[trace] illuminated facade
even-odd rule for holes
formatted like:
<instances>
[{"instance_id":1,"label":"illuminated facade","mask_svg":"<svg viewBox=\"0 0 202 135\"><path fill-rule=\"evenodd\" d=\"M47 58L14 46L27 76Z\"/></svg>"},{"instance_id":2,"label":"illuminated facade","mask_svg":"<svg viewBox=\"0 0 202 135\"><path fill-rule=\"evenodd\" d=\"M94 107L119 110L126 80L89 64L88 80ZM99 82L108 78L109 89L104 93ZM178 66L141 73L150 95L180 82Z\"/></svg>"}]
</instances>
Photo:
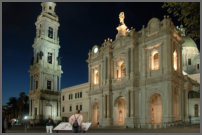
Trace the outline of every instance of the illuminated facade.
<instances>
[{"instance_id":1,"label":"illuminated facade","mask_svg":"<svg viewBox=\"0 0 202 135\"><path fill-rule=\"evenodd\" d=\"M61 110L60 105L61 107L60 96L60 87L61 75L63 72L60 65L59 48L60 48L58 34L58 28L59 26L58 17L55 12L55 8L56 4L53 2L41 2L42 10L41 15L40 13L35 24L36 26L36 35L33 46L34 52L34 56L33 56L29 72L30 72L30 82L29 101L30 105L29 109L29 113L30 119L37 123L42 121L46 119L50 116L57 121L61 119Z\"/></svg>"},{"instance_id":2,"label":"illuminated facade","mask_svg":"<svg viewBox=\"0 0 202 135\"><path fill-rule=\"evenodd\" d=\"M165 16L161 22L158 18L153 18L148 22L147 27L143 26L141 30L137 32L134 28L128 29L124 21L125 16L122 11L119 16L120 22L119 26L117 28L118 32L114 41L111 39L106 39L102 45L94 45L92 49L88 54L89 56L87 60L89 69L89 79L88 83L63 89L61 96L69 96L72 92L77 93L82 90L85 94L85 97L78 99L68 99L61 102L61 106L68 108L72 105L73 109L62 112L62 117L68 117L75 112L77 103L85 106L81 112L85 115L84 121L91 121L94 126L98 121L101 126L120 126L153 128L166 127L179 121L187 122L190 115L198 120L200 119L200 102L198 102L199 97L190 104L188 97L190 90L199 93L200 91L200 84L192 78L183 74L184 63L182 61L182 45L184 41L178 30L174 25L170 18ZM192 103L195 108L195 112L190 106Z\"/></svg>"}]
</instances>

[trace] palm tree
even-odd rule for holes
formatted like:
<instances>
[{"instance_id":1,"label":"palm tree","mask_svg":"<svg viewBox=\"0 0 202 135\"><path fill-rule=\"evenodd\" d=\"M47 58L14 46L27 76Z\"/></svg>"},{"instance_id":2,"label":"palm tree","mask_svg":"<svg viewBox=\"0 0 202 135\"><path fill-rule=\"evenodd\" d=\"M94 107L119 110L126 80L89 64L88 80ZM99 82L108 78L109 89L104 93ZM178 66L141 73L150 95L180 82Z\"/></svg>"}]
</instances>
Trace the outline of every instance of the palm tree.
<instances>
[{"instance_id":1,"label":"palm tree","mask_svg":"<svg viewBox=\"0 0 202 135\"><path fill-rule=\"evenodd\" d=\"M21 92L19 95L19 98L14 97L10 97L9 100L8 104L7 102L7 107L6 111L7 111L9 116L11 117L9 118L17 118L21 120L23 116L29 112L29 102L28 104L29 99L27 95L26 96L25 92Z\"/></svg>"}]
</instances>

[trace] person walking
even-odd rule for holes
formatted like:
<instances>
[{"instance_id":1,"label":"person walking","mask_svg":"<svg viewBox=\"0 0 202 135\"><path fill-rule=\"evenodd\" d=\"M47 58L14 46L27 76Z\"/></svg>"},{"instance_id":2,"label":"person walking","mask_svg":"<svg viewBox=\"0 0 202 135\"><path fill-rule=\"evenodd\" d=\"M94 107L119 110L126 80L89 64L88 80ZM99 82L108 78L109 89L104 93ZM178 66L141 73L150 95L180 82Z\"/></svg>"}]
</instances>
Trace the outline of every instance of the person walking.
<instances>
[{"instance_id":1,"label":"person walking","mask_svg":"<svg viewBox=\"0 0 202 135\"><path fill-rule=\"evenodd\" d=\"M45 123L46 125L46 129L47 133L52 133L52 131L54 123L50 116L48 116L48 118Z\"/></svg>"},{"instance_id":2,"label":"person walking","mask_svg":"<svg viewBox=\"0 0 202 135\"><path fill-rule=\"evenodd\" d=\"M76 114L74 114L69 118L69 122L72 126L72 132L75 133L80 133L82 130L81 126L82 126L83 121L83 117L81 113L80 115L80 110L78 110L77 109Z\"/></svg>"}]
</instances>

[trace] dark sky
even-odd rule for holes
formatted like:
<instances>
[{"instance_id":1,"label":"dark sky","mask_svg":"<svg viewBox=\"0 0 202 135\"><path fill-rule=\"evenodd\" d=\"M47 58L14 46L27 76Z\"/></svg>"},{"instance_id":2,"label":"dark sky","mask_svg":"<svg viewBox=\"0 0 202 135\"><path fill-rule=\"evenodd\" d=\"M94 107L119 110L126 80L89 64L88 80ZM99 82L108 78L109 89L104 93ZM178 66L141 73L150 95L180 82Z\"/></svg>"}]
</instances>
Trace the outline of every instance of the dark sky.
<instances>
[{"instance_id":1,"label":"dark sky","mask_svg":"<svg viewBox=\"0 0 202 135\"><path fill-rule=\"evenodd\" d=\"M164 15L168 15L165 9L161 9L162 3L155 2L151 3L145 2L123 3L70 3L68 2L64 3L60 2L56 4L56 13L59 17L59 24L60 22L59 32L60 44L61 48L59 54L62 58L61 61L63 73L62 78L61 87L64 88L86 82L88 81L88 66L86 62L89 50L96 44L100 46L107 37L114 39L117 33L116 27L118 26L119 22L118 14L123 10L125 14L125 24L129 27L127 28L133 27L138 31L142 28L142 24L146 26L148 22L152 17L156 17L162 20ZM36 33L35 24L37 17L41 12L41 5L37 2L30 2L24 3L20 2L16 3L3 3L3 7L2 11L3 19L2 31L3 35L2 48L2 90L3 104L7 103L10 96L18 97L20 92L29 93L29 85L30 80L28 71L29 69L31 59L33 55L33 49L32 47ZM180 25L180 23L173 19L175 25Z\"/></svg>"}]
</instances>

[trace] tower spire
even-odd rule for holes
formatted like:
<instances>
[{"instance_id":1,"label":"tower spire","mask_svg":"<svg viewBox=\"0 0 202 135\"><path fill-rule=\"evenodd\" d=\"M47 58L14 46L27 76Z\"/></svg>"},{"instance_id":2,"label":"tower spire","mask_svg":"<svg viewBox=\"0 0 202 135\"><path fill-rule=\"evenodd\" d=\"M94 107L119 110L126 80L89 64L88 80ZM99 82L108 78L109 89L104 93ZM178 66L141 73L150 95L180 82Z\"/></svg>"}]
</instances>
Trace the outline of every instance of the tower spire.
<instances>
[{"instance_id":1,"label":"tower spire","mask_svg":"<svg viewBox=\"0 0 202 135\"><path fill-rule=\"evenodd\" d=\"M55 14L55 9L56 3L54 2L42 2L41 4L42 8L42 12L50 13Z\"/></svg>"}]
</instances>

